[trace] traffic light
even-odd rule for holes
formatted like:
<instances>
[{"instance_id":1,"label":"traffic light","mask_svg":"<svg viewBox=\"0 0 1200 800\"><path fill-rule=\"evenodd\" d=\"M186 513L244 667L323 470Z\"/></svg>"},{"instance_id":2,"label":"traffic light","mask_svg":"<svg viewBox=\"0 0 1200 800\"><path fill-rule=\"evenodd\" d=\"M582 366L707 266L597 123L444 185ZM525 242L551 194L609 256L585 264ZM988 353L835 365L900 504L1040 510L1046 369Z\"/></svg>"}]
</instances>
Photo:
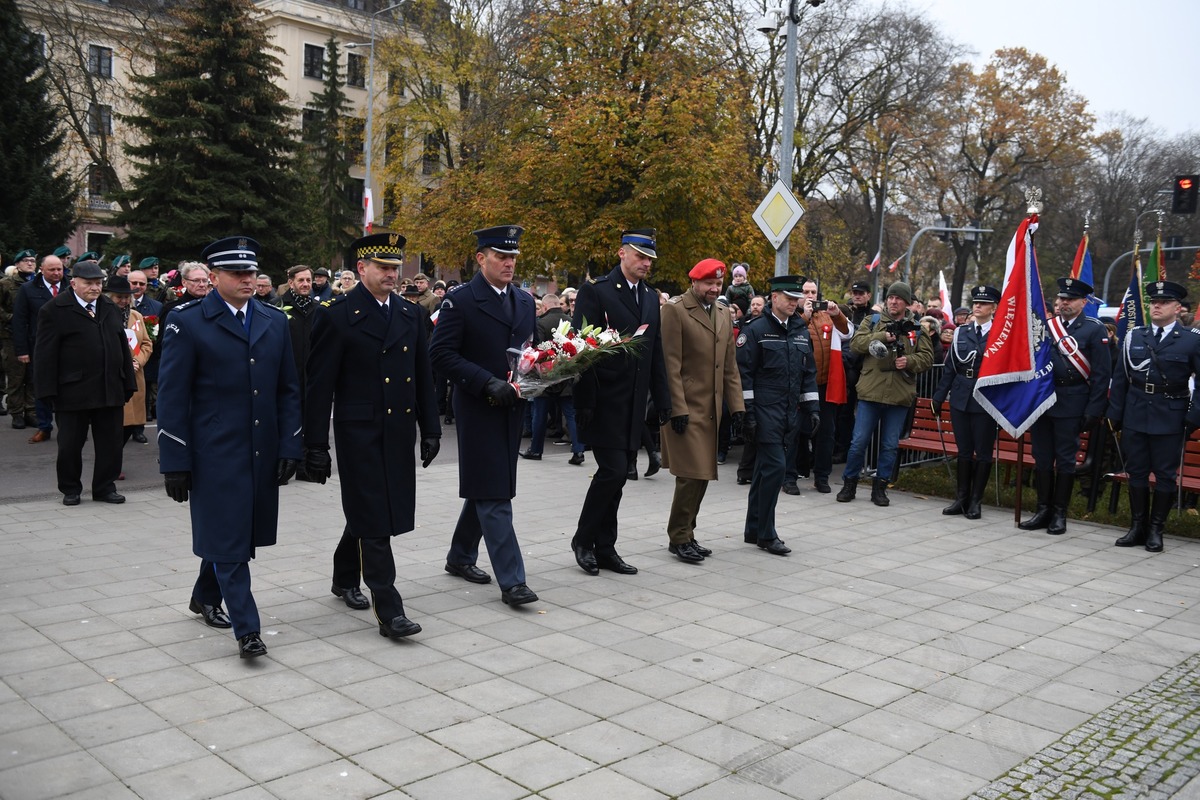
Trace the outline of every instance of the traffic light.
<instances>
[{"instance_id":1,"label":"traffic light","mask_svg":"<svg viewBox=\"0 0 1200 800\"><path fill-rule=\"evenodd\" d=\"M1197 209L1198 190L1200 192L1200 175L1194 174L1190 175L1180 175L1175 177L1173 185L1173 195L1171 212L1175 214L1194 214Z\"/></svg>"}]
</instances>

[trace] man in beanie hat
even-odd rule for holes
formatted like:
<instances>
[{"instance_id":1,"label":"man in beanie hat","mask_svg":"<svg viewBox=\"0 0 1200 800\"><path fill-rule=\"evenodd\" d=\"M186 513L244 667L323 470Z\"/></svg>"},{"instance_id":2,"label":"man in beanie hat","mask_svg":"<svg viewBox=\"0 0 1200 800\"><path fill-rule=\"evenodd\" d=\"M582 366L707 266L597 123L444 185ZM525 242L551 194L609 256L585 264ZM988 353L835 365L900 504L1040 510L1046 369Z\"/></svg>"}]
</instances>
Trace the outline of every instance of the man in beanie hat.
<instances>
[{"instance_id":1,"label":"man in beanie hat","mask_svg":"<svg viewBox=\"0 0 1200 800\"><path fill-rule=\"evenodd\" d=\"M862 370L856 386L858 402L854 428L843 476L843 487L836 497L838 502L849 502L854 499L868 444L877 426L881 427L879 458L871 496L872 502L879 506L886 506L890 503L886 490L895 466L900 432L909 409L916 397L916 375L929 369L933 362L933 349L929 337L922 334L909 307L913 299L909 284L897 281L888 288L885 303L886 314L875 313L863 320L850 341L850 351L863 356Z\"/></svg>"}]
</instances>

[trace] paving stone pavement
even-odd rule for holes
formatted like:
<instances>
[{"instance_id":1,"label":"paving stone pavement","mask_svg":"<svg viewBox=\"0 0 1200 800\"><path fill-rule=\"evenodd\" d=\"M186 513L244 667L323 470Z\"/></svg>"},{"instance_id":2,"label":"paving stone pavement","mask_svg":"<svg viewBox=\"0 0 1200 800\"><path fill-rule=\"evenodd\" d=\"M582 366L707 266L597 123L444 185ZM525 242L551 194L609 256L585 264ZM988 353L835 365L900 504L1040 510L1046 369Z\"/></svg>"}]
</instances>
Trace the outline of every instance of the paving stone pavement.
<instances>
[{"instance_id":1,"label":"paving stone pavement","mask_svg":"<svg viewBox=\"0 0 1200 800\"><path fill-rule=\"evenodd\" d=\"M378 636L371 612L353 612L329 593L330 558L343 524L337 483L283 487L279 545L261 550L252 570L269 656L241 662L231 635L205 627L186 608L198 561L191 554L187 510L158 491L131 491L128 504L61 507L57 497L0 504L0 799L53 798L344 798L516 800L801 798L957 800L968 797L1197 797L1197 757L1200 542L1169 537L1162 555L1111 547L1119 530L1073 521L1062 538L1015 530L1007 513L988 507L979 523L940 516L941 501L893 491L890 508L876 508L863 496L848 506L801 484L801 497L781 496L779 528L794 554L776 558L740 541L746 498L729 463L707 493L697 537L716 552L702 566L681 563L667 552L664 528L674 480L665 472L625 487L619 548L640 574L587 576L576 567L568 545L592 468L567 466L568 453L549 448L543 462L521 462L515 516L537 604L512 610L500 603L498 587L468 584L443 572L445 550L459 507L456 465L436 462L418 477L418 529L394 540L401 592L424 633L399 643Z\"/></svg>"}]
</instances>

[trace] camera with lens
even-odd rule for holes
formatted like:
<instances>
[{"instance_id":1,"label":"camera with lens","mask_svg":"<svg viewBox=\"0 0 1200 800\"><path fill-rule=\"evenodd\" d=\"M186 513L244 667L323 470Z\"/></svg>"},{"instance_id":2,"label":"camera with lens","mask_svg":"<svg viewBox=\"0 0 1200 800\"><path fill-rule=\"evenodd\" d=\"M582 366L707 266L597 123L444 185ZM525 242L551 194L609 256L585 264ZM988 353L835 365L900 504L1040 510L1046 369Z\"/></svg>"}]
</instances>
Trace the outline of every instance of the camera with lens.
<instances>
[{"instance_id":1,"label":"camera with lens","mask_svg":"<svg viewBox=\"0 0 1200 800\"><path fill-rule=\"evenodd\" d=\"M904 355L904 340L910 333L918 330L919 326L910 319L906 317L899 320L890 320L882 326L883 330L895 337L895 342L890 345L874 339L868 346L869 353L876 358L885 358L893 355L898 358Z\"/></svg>"}]
</instances>

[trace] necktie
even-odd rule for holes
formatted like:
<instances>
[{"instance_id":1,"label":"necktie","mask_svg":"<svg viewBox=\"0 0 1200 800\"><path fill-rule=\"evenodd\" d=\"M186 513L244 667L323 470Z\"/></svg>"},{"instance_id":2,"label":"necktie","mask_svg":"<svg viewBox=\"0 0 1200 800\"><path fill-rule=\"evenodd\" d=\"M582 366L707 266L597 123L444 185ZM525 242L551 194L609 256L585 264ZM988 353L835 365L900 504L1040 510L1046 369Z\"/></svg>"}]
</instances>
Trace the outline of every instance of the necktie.
<instances>
[{"instance_id":1,"label":"necktie","mask_svg":"<svg viewBox=\"0 0 1200 800\"><path fill-rule=\"evenodd\" d=\"M52 297L57 297L59 290L58 284L51 284Z\"/></svg>"},{"instance_id":2,"label":"necktie","mask_svg":"<svg viewBox=\"0 0 1200 800\"><path fill-rule=\"evenodd\" d=\"M243 310L238 310L235 315L238 322L245 329L245 314Z\"/></svg>"},{"instance_id":3,"label":"necktie","mask_svg":"<svg viewBox=\"0 0 1200 800\"><path fill-rule=\"evenodd\" d=\"M86 306L86 310L90 317L95 318L95 312L93 303L87 303Z\"/></svg>"},{"instance_id":4,"label":"necktie","mask_svg":"<svg viewBox=\"0 0 1200 800\"><path fill-rule=\"evenodd\" d=\"M381 312L386 320L390 320L390 300L380 304L380 308Z\"/></svg>"},{"instance_id":5,"label":"necktie","mask_svg":"<svg viewBox=\"0 0 1200 800\"><path fill-rule=\"evenodd\" d=\"M975 326L975 331L978 338L982 339L983 335L982 331L982 327L978 325Z\"/></svg>"},{"instance_id":6,"label":"necktie","mask_svg":"<svg viewBox=\"0 0 1200 800\"><path fill-rule=\"evenodd\" d=\"M1155 334L1155 340L1156 344L1161 342L1163 333L1163 328L1157 326Z\"/></svg>"}]
</instances>

